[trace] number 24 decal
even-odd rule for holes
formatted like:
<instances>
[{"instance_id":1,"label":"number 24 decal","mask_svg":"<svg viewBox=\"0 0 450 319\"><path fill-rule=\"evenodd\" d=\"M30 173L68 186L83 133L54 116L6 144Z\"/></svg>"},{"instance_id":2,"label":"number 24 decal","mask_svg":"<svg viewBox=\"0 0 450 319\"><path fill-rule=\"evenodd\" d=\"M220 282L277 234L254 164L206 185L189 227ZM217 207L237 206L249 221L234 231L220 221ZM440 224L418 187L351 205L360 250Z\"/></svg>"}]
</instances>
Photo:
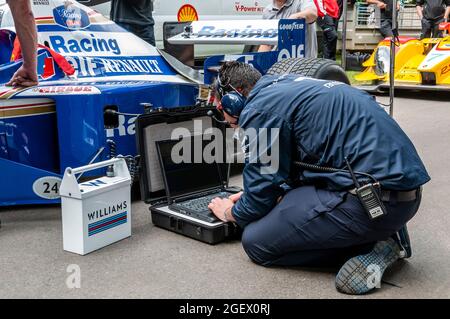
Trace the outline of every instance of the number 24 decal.
<instances>
[{"instance_id":1,"label":"number 24 decal","mask_svg":"<svg viewBox=\"0 0 450 319\"><path fill-rule=\"evenodd\" d=\"M51 200L59 198L59 188L61 184L61 178L53 176L47 176L36 180L33 184L33 190L36 195L44 199L48 199Z\"/></svg>"},{"instance_id":2,"label":"number 24 decal","mask_svg":"<svg viewBox=\"0 0 450 319\"><path fill-rule=\"evenodd\" d=\"M58 194L58 184L56 181L51 188L51 184L47 182L44 182L43 184L45 188L44 191L45 194L52 194L50 193Z\"/></svg>"}]
</instances>

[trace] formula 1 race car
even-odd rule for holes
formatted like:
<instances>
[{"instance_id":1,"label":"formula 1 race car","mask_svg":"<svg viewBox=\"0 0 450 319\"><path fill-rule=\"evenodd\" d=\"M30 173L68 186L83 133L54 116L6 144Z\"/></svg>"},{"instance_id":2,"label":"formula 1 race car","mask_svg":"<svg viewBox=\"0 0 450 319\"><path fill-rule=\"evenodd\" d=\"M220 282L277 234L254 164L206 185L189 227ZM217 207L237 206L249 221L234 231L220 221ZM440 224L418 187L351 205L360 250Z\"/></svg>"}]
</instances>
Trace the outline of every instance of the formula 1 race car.
<instances>
[{"instance_id":1,"label":"formula 1 race car","mask_svg":"<svg viewBox=\"0 0 450 319\"><path fill-rule=\"evenodd\" d=\"M399 37L395 52L395 88L402 89L433 90L450 90L450 34L443 38L429 38L421 40L408 37ZM380 42L368 60L363 63L365 70L361 73L355 76L356 81L373 81L375 85L362 85L361 88L367 91L385 91L389 89L390 55L390 38L387 38ZM445 30L448 34L450 31L450 23L446 22L439 25L440 30Z\"/></svg>"},{"instance_id":2,"label":"formula 1 race car","mask_svg":"<svg viewBox=\"0 0 450 319\"><path fill-rule=\"evenodd\" d=\"M190 68L167 53L152 46L120 27L97 12L75 1L61 0L32 2L38 33L38 63L39 85L31 88L15 88L4 86L22 63L20 46L16 36L12 16L7 5L0 5L0 206L59 203L59 188L64 170L68 167L78 167L97 161L105 160L118 154L130 157L136 156L135 124L137 116L153 110L204 107L207 103L210 83L214 80L221 62L225 60L237 60L249 63L263 73L291 73L319 78L349 82L344 72L335 62L319 59L298 59L304 56L305 40L305 22L301 20L252 20L227 22L197 21L173 38L173 43L226 43L250 45L267 44L278 46L278 50L270 52L212 56L205 60L203 69ZM103 172L93 171L92 176L101 176Z\"/></svg>"}]
</instances>

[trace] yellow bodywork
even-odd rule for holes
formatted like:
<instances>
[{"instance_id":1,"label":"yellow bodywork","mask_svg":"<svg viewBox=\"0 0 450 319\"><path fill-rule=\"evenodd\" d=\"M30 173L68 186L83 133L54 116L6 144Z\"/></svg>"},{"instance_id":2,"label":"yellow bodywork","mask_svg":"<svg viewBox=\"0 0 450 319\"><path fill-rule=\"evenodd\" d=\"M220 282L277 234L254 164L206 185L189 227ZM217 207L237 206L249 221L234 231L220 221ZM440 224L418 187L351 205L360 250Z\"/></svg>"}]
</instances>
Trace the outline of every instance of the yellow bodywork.
<instances>
[{"instance_id":1,"label":"yellow bodywork","mask_svg":"<svg viewBox=\"0 0 450 319\"><path fill-rule=\"evenodd\" d=\"M435 85L450 85L450 36L439 39L425 39L421 40L415 39L411 39L403 40L401 44L397 44L396 49L395 72L395 82L414 84L425 84L427 79L421 78L424 76L429 76L429 73L433 73L435 78ZM389 48L390 44L389 40L383 40L378 45L368 60L363 63L365 70L354 77L358 81L372 81L385 82L389 81L389 74L380 72L376 74L376 58L377 50L381 47L385 47Z\"/></svg>"}]
</instances>

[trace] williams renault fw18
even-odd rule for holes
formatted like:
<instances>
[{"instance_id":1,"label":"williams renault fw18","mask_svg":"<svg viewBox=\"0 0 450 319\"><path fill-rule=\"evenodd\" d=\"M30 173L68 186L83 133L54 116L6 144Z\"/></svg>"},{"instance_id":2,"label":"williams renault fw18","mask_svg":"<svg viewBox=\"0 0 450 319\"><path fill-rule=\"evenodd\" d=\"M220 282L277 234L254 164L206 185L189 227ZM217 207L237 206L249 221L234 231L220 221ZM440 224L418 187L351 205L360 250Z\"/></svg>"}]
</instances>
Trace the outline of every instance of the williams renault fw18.
<instances>
[{"instance_id":1,"label":"williams renault fw18","mask_svg":"<svg viewBox=\"0 0 450 319\"><path fill-rule=\"evenodd\" d=\"M450 34L450 23L446 22L439 25L440 30L446 31L447 35L443 38L428 38L421 40L408 37L400 37L395 50L395 88L404 89L431 90L450 90ZM362 64L365 68L363 72L355 76L356 81L372 81L376 85L361 86L361 88L370 91L383 91L389 89L390 55L390 39L388 38L380 42L369 59Z\"/></svg>"},{"instance_id":2,"label":"williams renault fw18","mask_svg":"<svg viewBox=\"0 0 450 319\"><path fill-rule=\"evenodd\" d=\"M349 82L342 70L334 62L318 59L297 59L304 56L305 42L305 25L303 20L255 21L235 21L223 23L211 21L197 21L169 40L178 45L192 45L196 43L228 43L249 45L268 44L278 46L278 50L264 53L253 53L229 56L223 55L209 57L204 63L203 70L192 69L165 52L157 49L120 27L97 12L75 1L32 1L38 32L38 63L39 85L31 88L14 88L4 86L22 64L21 49L17 39L11 14L7 5L0 5L0 206L58 203L61 177L66 167L78 167L97 161L105 160L118 154L131 157L136 156L135 123L136 117L146 111L164 109L205 107L208 93L207 85L211 83L222 60L237 60L250 63L263 73L292 73L321 78ZM94 171L93 176L103 175L104 172ZM115 115L114 120L110 123L111 114Z\"/></svg>"}]
</instances>

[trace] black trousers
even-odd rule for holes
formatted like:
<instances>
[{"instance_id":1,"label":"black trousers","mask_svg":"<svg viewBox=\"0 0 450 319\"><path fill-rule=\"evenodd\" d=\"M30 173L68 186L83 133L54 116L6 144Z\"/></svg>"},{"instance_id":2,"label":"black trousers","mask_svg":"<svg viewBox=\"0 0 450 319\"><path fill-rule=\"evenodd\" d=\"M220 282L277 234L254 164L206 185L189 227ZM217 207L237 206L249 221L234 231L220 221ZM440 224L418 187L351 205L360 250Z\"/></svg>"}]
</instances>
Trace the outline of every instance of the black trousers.
<instances>
[{"instance_id":1,"label":"black trousers","mask_svg":"<svg viewBox=\"0 0 450 319\"><path fill-rule=\"evenodd\" d=\"M421 32L420 39L429 38L439 38L443 37L443 33L439 28L439 23L443 22L445 20L443 19L432 20L430 19L422 18L421 22L422 26L422 30Z\"/></svg>"},{"instance_id":2,"label":"black trousers","mask_svg":"<svg viewBox=\"0 0 450 319\"><path fill-rule=\"evenodd\" d=\"M115 23L132 33L139 37L150 44L154 46L156 45L155 42L154 27L155 26L150 24L145 26L134 24L119 22Z\"/></svg>"},{"instance_id":3,"label":"black trousers","mask_svg":"<svg viewBox=\"0 0 450 319\"><path fill-rule=\"evenodd\" d=\"M276 265L283 266L316 266L321 267L340 266L351 257L369 252L377 241L386 240L405 225L416 213L419 207L421 199L420 193L416 200L408 202L385 202L388 214L375 220L371 221L356 196L346 192L335 192L319 189L313 186L303 186L288 192L279 204L266 216L246 226L243 232L242 239L243 248L253 262L266 266Z\"/></svg>"},{"instance_id":4,"label":"black trousers","mask_svg":"<svg viewBox=\"0 0 450 319\"><path fill-rule=\"evenodd\" d=\"M335 19L329 16L326 16L317 18L317 23L323 31L323 58L334 60L336 60L336 49L338 37L337 29L338 19Z\"/></svg>"},{"instance_id":5,"label":"black trousers","mask_svg":"<svg viewBox=\"0 0 450 319\"><path fill-rule=\"evenodd\" d=\"M392 19L381 19L380 24L380 30L379 30L381 34L384 38L393 36L392 27Z\"/></svg>"}]
</instances>

